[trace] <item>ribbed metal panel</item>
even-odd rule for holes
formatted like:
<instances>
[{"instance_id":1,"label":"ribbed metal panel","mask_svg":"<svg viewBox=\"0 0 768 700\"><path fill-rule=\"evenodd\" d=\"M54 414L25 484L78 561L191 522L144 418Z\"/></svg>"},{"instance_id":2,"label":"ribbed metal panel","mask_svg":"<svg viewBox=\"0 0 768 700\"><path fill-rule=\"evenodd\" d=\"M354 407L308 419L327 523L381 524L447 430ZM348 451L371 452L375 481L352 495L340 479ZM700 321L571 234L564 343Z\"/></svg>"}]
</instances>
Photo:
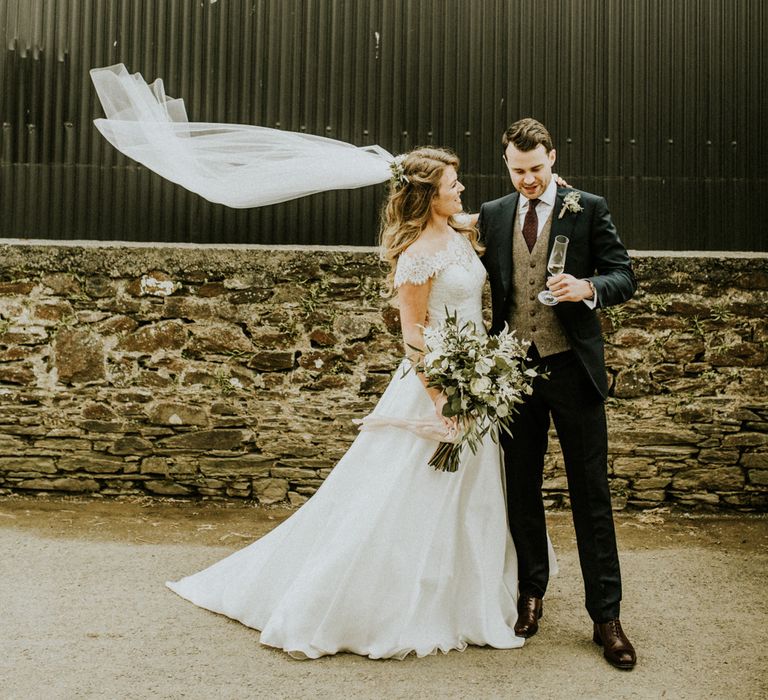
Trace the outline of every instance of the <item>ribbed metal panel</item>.
<instances>
[{"instance_id":1,"label":"ribbed metal panel","mask_svg":"<svg viewBox=\"0 0 768 700\"><path fill-rule=\"evenodd\" d=\"M0 237L263 243L374 243L384 186L321 195L258 210L238 211L211 204L144 170L114 151L91 125L101 112L88 76L89 68L122 62L150 80L163 76L168 94L184 97L192 120L249 123L324 135L361 145L377 143L395 153L428 143L453 147L462 158L467 205L476 210L481 202L505 194L510 187L501 158L500 135L508 123L521 116L533 115L549 126L558 147L558 169L575 186L606 195L625 243L637 249L768 250L763 202L768 184L768 150L764 125L768 111L768 3L759 0L301 0L0 0L0 124Z\"/></svg>"}]
</instances>

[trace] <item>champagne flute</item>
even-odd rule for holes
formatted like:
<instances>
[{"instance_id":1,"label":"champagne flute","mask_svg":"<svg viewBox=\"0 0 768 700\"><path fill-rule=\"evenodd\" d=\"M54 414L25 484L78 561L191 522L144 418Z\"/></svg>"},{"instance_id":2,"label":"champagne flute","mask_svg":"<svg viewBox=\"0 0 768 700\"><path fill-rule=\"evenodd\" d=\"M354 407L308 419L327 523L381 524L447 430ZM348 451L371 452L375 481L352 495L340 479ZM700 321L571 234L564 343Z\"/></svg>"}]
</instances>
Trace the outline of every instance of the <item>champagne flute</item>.
<instances>
[{"instance_id":1,"label":"champagne flute","mask_svg":"<svg viewBox=\"0 0 768 700\"><path fill-rule=\"evenodd\" d=\"M565 264L566 255L569 239L559 234L555 239L551 253L547 265L547 271L552 277L563 273ZM538 298L541 303L550 306L558 305L558 301L548 288L538 294Z\"/></svg>"}]
</instances>

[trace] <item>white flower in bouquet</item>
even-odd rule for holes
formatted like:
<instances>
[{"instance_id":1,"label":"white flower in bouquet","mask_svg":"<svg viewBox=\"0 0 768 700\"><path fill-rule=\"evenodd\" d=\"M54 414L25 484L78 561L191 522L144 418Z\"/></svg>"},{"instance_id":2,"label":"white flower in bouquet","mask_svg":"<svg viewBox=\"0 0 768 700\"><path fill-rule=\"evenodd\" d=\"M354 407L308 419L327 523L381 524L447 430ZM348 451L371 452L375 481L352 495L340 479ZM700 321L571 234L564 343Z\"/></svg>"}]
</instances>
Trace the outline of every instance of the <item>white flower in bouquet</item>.
<instances>
[{"instance_id":1,"label":"white flower in bouquet","mask_svg":"<svg viewBox=\"0 0 768 700\"><path fill-rule=\"evenodd\" d=\"M475 372L479 375L486 375L490 372L493 367L493 365L488 358L483 358L475 364Z\"/></svg>"},{"instance_id":2,"label":"white flower in bouquet","mask_svg":"<svg viewBox=\"0 0 768 700\"><path fill-rule=\"evenodd\" d=\"M475 396L480 397L489 392L492 386L491 381L487 376L480 376L470 381L470 389Z\"/></svg>"}]
</instances>

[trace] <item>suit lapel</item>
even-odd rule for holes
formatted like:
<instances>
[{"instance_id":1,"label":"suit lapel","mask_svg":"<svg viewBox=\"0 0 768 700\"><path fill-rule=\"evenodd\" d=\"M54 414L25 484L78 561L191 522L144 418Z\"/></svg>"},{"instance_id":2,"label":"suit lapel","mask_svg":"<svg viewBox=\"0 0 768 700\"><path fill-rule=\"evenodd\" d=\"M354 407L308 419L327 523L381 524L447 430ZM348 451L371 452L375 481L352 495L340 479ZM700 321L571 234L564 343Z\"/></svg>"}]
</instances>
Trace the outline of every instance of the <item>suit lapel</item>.
<instances>
[{"instance_id":1,"label":"suit lapel","mask_svg":"<svg viewBox=\"0 0 768 700\"><path fill-rule=\"evenodd\" d=\"M498 247L498 257L505 298L509 296L513 269L513 262L512 258L514 226L519 194L515 192L510 195L508 199L503 202L501 211L497 221L498 229L497 235Z\"/></svg>"}]
</instances>

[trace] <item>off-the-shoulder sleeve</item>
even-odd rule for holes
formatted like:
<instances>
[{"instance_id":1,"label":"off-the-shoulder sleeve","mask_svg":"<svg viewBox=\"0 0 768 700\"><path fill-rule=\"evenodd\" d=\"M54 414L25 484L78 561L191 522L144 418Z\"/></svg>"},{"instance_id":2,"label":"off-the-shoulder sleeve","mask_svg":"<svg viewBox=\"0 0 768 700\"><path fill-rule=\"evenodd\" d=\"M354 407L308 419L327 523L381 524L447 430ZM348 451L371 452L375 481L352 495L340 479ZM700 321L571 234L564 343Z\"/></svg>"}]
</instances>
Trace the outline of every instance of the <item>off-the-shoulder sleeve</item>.
<instances>
[{"instance_id":1,"label":"off-the-shoulder sleeve","mask_svg":"<svg viewBox=\"0 0 768 700\"><path fill-rule=\"evenodd\" d=\"M442 256L436 255L406 254L401 254L398 260L395 273L394 285L396 289L404 284L408 283L420 285L425 283L442 268L443 264Z\"/></svg>"}]
</instances>

